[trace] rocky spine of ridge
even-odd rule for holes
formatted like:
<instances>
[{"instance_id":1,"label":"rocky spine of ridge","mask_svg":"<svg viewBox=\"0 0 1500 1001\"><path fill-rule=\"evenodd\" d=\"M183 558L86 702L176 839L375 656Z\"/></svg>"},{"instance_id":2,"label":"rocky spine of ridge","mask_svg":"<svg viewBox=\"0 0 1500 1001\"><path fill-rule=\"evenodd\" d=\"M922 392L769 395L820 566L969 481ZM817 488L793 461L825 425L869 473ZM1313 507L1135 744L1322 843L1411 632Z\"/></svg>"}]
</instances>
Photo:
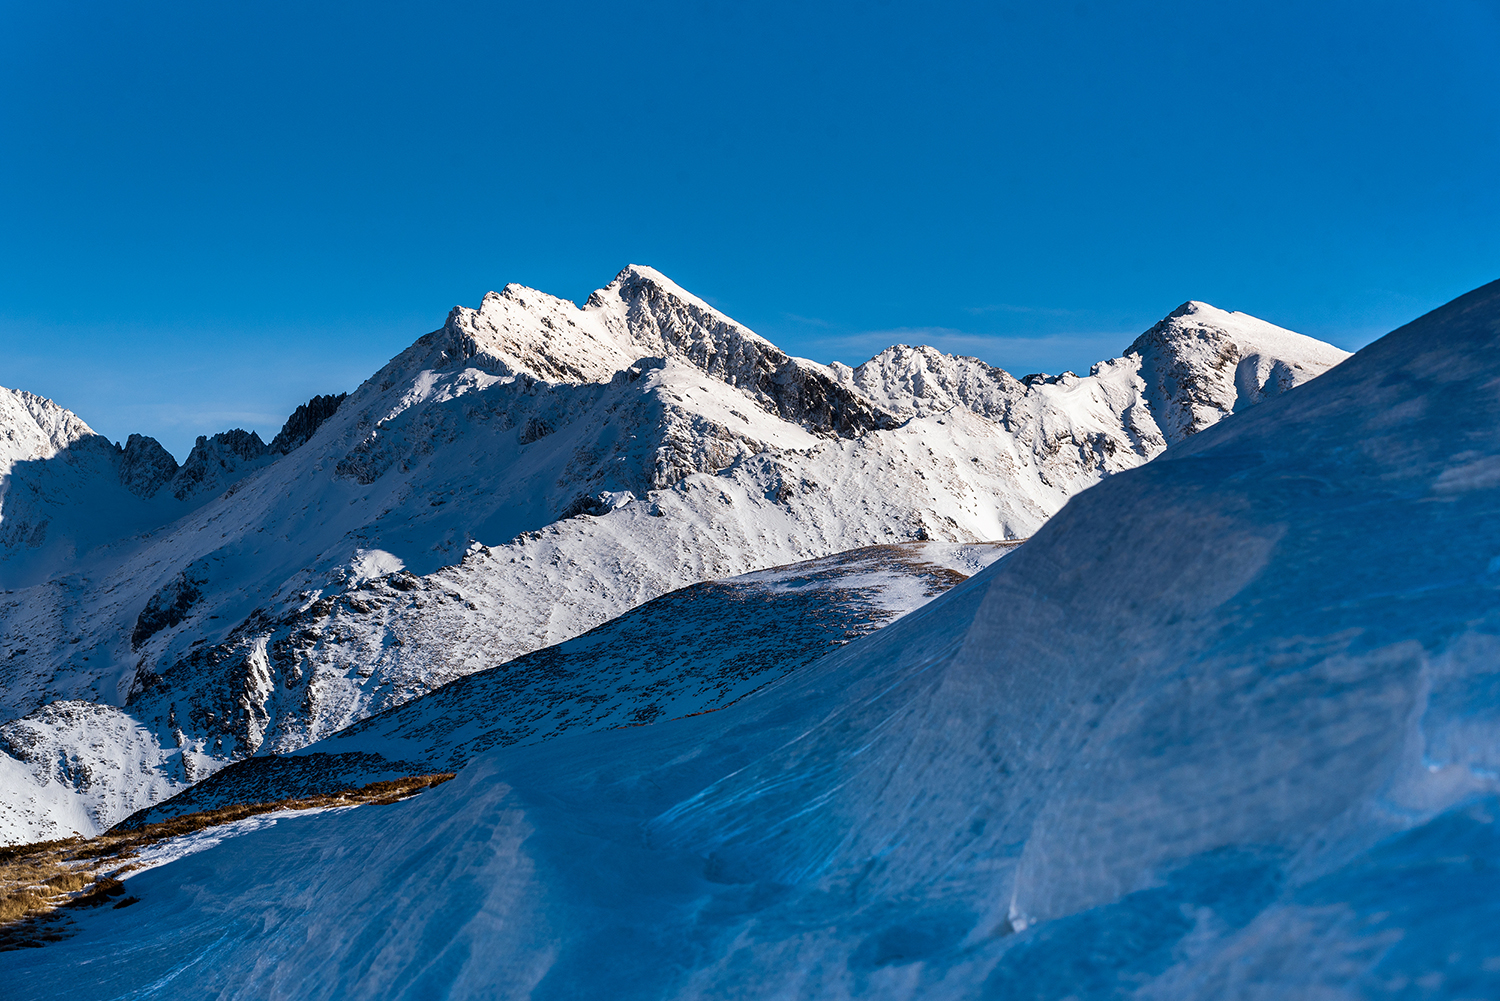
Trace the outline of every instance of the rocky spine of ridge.
<instances>
[{"instance_id":1,"label":"rocky spine of ridge","mask_svg":"<svg viewBox=\"0 0 1500 1001\"><path fill-rule=\"evenodd\" d=\"M299 405L267 447L269 451L285 455L307 442L324 422L336 412L338 408L347 397L346 392L335 395L315 395L305 404Z\"/></svg>"},{"instance_id":2,"label":"rocky spine of ridge","mask_svg":"<svg viewBox=\"0 0 1500 1001\"><path fill-rule=\"evenodd\" d=\"M0 388L0 475L6 474L14 463L46 459L84 439L96 436L95 432L76 414L43 397L25 391Z\"/></svg>"},{"instance_id":3,"label":"rocky spine of ridge","mask_svg":"<svg viewBox=\"0 0 1500 1001\"><path fill-rule=\"evenodd\" d=\"M932 347L897 344L856 368L836 363L831 367L841 381L888 408L909 411L919 416L946 411L956 405L963 406L991 420L1003 422L1017 399L1024 397L1028 386L1003 369L971 357L948 355Z\"/></svg>"},{"instance_id":4,"label":"rocky spine of ridge","mask_svg":"<svg viewBox=\"0 0 1500 1001\"><path fill-rule=\"evenodd\" d=\"M962 406L1023 435L1048 423L1049 404L1063 399L1057 388L1100 387L1113 382L1141 394L1146 408L1120 407L1131 447L1148 457L1233 413L1293 388L1342 361L1349 354L1333 346L1241 313L1231 313L1200 302L1187 302L1138 337L1120 357L1097 363L1086 377L1067 372L1058 376L1032 375L1021 379L976 358L948 355L927 346L894 345L857 368L834 364L833 369L842 382L894 411L926 415Z\"/></svg>"},{"instance_id":5,"label":"rocky spine of ridge","mask_svg":"<svg viewBox=\"0 0 1500 1001\"><path fill-rule=\"evenodd\" d=\"M207 437L200 435L174 481L174 495L181 501L195 494L214 491L222 488L240 477L247 467L268 455L269 450L257 433L236 428Z\"/></svg>"},{"instance_id":6,"label":"rocky spine of ridge","mask_svg":"<svg viewBox=\"0 0 1500 1001\"><path fill-rule=\"evenodd\" d=\"M896 426L898 419L873 405L871 400L839 383L824 366L791 357L768 341L686 293L652 269L633 266L622 271L609 286L591 295L588 306L605 311L609 322L622 323L631 336L649 346L660 345L663 354L686 359L707 373L751 395L769 412L818 432L848 437ZM623 318L616 303L624 305Z\"/></svg>"}]
</instances>

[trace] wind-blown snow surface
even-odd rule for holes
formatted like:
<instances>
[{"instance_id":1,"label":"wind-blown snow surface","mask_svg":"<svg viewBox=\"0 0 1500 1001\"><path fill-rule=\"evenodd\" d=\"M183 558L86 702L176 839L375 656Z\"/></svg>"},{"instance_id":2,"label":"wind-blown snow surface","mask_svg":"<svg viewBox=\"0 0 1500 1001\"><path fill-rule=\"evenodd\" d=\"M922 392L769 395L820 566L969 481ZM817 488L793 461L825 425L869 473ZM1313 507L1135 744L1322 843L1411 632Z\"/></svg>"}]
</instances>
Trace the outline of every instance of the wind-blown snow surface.
<instances>
[{"instance_id":1,"label":"wind-blown snow surface","mask_svg":"<svg viewBox=\"0 0 1500 1001\"><path fill-rule=\"evenodd\" d=\"M470 673L575 636L676 587L866 546L922 539L962 543L1027 537L1081 488L1148 460L1181 435L1325 370L1345 353L1252 318L1190 302L1089 376L1018 379L978 361L896 346L856 370L794 359L648 268L630 267L582 306L514 285L452 315L341 402L305 409L324 418L311 434L278 435L285 456L240 431L203 439L180 470L162 467L137 437L122 450L91 436L65 449L62 437L7 473L0 538L0 719L26 719L4 731L38 788L64 781L85 801L66 815L116 819L251 753L287 753ZM155 740L138 785L91 784L113 752L109 741L79 741L52 705L100 704L112 730ZM74 821L41 817L29 837L50 837Z\"/></svg>"},{"instance_id":2,"label":"wind-blown snow surface","mask_svg":"<svg viewBox=\"0 0 1500 1001\"><path fill-rule=\"evenodd\" d=\"M279 823L130 880L134 909L90 918L78 938L4 961L18 997L491 997L1470 998L1500 995L1500 836L1500 520L1500 282L1473 293L1381 340L1324 378L1203 433L1153 463L1088 490L1015 554L897 622L719 713L486 753L449 784L404 804Z\"/></svg>"}]
</instances>

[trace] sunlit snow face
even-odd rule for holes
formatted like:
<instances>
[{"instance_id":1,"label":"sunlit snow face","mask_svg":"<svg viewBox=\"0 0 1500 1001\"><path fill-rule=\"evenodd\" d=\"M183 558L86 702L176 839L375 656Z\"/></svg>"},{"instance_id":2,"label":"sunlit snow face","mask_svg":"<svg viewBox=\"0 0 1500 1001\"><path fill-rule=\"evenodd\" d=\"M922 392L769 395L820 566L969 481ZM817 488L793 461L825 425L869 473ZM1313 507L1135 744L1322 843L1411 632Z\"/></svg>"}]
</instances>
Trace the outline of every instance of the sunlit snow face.
<instances>
[{"instance_id":1,"label":"sunlit snow face","mask_svg":"<svg viewBox=\"0 0 1500 1001\"><path fill-rule=\"evenodd\" d=\"M372 579L401 571L406 566L400 558L385 550L360 548L355 550L353 557L346 565L336 568L330 574L330 583L354 587Z\"/></svg>"}]
</instances>

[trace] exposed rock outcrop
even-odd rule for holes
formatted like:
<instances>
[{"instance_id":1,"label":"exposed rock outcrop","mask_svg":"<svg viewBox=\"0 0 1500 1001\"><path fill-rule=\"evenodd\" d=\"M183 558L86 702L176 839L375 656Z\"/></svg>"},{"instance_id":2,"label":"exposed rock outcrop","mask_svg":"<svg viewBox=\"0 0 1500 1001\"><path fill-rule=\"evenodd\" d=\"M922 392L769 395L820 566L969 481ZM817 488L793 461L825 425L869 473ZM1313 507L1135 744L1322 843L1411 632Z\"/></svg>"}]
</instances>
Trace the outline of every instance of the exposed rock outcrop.
<instances>
[{"instance_id":1,"label":"exposed rock outcrop","mask_svg":"<svg viewBox=\"0 0 1500 1001\"><path fill-rule=\"evenodd\" d=\"M183 621L191 607L202 598L202 588L208 581L200 566L196 565L179 574L152 595L137 618L131 637L132 646L138 648L158 632L176 625Z\"/></svg>"},{"instance_id":2,"label":"exposed rock outcrop","mask_svg":"<svg viewBox=\"0 0 1500 1001\"><path fill-rule=\"evenodd\" d=\"M335 395L316 395L305 404L299 405L268 446L269 451L284 455L308 441L320 426L335 413L339 406L347 397L346 392Z\"/></svg>"},{"instance_id":3,"label":"exposed rock outcrop","mask_svg":"<svg viewBox=\"0 0 1500 1001\"><path fill-rule=\"evenodd\" d=\"M269 451L256 432L233 428L210 437L199 436L194 447L173 480L174 494L181 501L197 494L221 490L253 469L258 461L266 457Z\"/></svg>"},{"instance_id":4,"label":"exposed rock outcrop","mask_svg":"<svg viewBox=\"0 0 1500 1001\"><path fill-rule=\"evenodd\" d=\"M143 498L149 498L155 495L162 485L171 480L177 473L179 466L174 457L152 437L131 434L122 452L120 471L120 481L131 493Z\"/></svg>"}]
</instances>

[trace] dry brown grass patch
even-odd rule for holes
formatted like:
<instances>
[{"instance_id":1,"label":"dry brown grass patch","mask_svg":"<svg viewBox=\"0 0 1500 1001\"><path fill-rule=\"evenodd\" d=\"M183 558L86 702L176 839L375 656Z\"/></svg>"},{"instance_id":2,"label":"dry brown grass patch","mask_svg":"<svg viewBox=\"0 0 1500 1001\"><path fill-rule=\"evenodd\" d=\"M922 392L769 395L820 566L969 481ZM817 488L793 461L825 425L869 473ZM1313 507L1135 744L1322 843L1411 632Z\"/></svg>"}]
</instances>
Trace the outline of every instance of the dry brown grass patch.
<instances>
[{"instance_id":1,"label":"dry brown grass patch","mask_svg":"<svg viewBox=\"0 0 1500 1001\"><path fill-rule=\"evenodd\" d=\"M0 899L0 921L11 922L44 908L50 899L46 896L31 890L22 890Z\"/></svg>"},{"instance_id":2,"label":"dry brown grass patch","mask_svg":"<svg viewBox=\"0 0 1500 1001\"><path fill-rule=\"evenodd\" d=\"M239 804L168 819L139 829L105 833L91 840L79 837L0 848L0 951L41 946L67 935L59 908L95 907L112 902L116 909L136 902L118 878L137 866L125 862L146 847L194 832L270 812L361 805L383 805L397 802L455 777L452 773L407 777L325 795L263 803Z\"/></svg>"},{"instance_id":3,"label":"dry brown grass patch","mask_svg":"<svg viewBox=\"0 0 1500 1001\"><path fill-rule=\"evenodd\" d=\"M83 889L90 883L89 877L76 871L70 871L50 877L45 882L46 886L53 887L55 892L70 892Z\"/></svg>"}]
</instances>

